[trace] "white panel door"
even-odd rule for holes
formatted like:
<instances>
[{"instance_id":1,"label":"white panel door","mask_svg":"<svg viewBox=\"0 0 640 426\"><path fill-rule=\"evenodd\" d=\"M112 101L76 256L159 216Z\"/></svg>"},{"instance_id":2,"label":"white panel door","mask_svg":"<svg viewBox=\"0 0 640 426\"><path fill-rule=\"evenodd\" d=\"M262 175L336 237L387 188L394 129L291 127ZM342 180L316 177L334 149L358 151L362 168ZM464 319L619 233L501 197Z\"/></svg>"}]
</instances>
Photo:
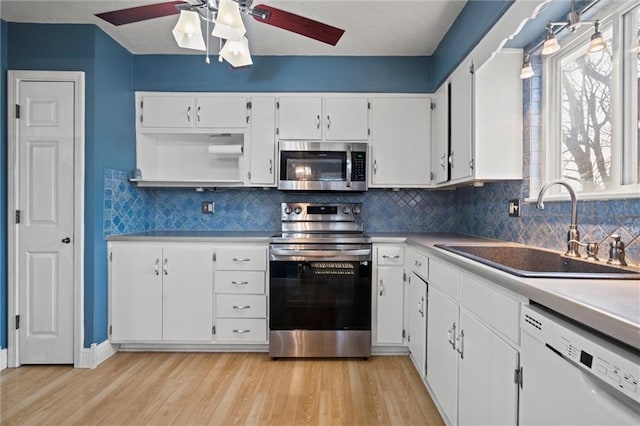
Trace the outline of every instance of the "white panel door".
<instances>
[{"instance_id":1,"label":"white panel door","mask_svg":"<svg viewBox=\"0 0 640 426\"><path fill-rule=\"evenodd\" d=\"M332 97L324 99L324 115L323 120L325 136L325 140L335 140L339 141L352 140L360 140L365 141L369 139L368 131L369 127L368 116L368 99L364 97L360 98L356 97Z\"/></svg>"},{"instance_id":2,"label":"white panel door","mask_svg":"<svg viewBox=\"0 0 640 426\"><path fill-rule=\"evenodd\" d=\"M73 363L74 331L73 251L74 161L74 96L75 86L73 82L46 82L22 81L19 90L19 104L21 108L21 116L19 120L19 194L18 207L21 211L21 219L18 230L18 283L20 324L19 331L19 364L46 363Z\"/></svg>"},{"instance_id":3,"label":"white panel door","mask_svg":"<svg viewBox=\"0 0 640 426\"><path fill-rule=\"evenodd\" d=\"M459 425L466 425L513 425L517 423L518 390L517 385L514 381L514 372L518 367L518 352L468 314L465 309L460 309L460 320L461 346L462 356L459 362Z\"/></svg>"},{"instance_id":4,"label":"white panel door","mask_svg":"<svg viewBox=\"0 0 640 426\"><path fill-rule=\"evenodd\" d=\"M437 184L446 182L449 178L449 169L448 165L449 147L449 83L445 82L435 94L435 108L433 109L432 122L431 147L431 160L432 184Z\"/></svg>"},{"instance_id":5,"label":"white panel door","mask_svg":"<svg viewBox=\"0 0 640 426\"><path fill-rule=\"evenodd\" d=\"M163 266L162 270L163 278L163 340L184 341L212 341L213 313L213 255L214 251L212 247L195 246L165 247L163 251Z\"/></svg>"},{"instance_id":6,"label":"white panel door","mask_svg":"<svg viewBox=\"0 0 640 426\"><path fill-rule=\"evenodd\" d=\"M190 128L194 126L196 119L196 114L194 102L194 98L190 96L152 95L147 95L142 98L142 117L139 117L141 127L146 129L153 128Z\"/></svg>"},{"instance_id":7,"label":"white panel door","mask_svg":"<svg viewBox=\"0 0 640 426\"><path fill-rule=\"evenodd\" d=\"M200 96L196 98L196 112L195 119L196 127L203 128L235 128L242 129L247 127L247 118L248 114L247 105L248 100L243 96L223 96L212 95L208 96Z\"/></svg>"},{"instance_id":8,"label":"white panel door","mask_svg":"<svg viewBox=\"0 0 640 426\"><path fill-rule=\"evenodd\" d=\"M450 154L451 176L451 180L458 180L472 176L472 169L470 163L472 159L473 139L473 75L470 71L471 62L465 62L456 69L452 75L451 80L451 137L451 149Z\"/></svg>"},{"instance_id":9,"label":"white panel door","mask_svg":"<svg viewBox=\"0 0 640 426\"><path fill-rule=\"evenodd\" d=\"M252 108L250 124L250 182L252 186L260 185L271 186L275 185L275 98L271 97L257 97L252 99Z\"/></svg>"},{"instance_id":10,"label":"white panel door","mask_svg":"<svg viewBox=\"0 0 640 426\"><path fill-rule=\"evenodd\" d=\"M384 187L423 186L430 184L430 126L431 120L430 99L417 97L409 98L374 98L371 102L371 186Z\"/></svg>"},{"instance_id":11,"label":"white panel door","mask_svg":"<svg viewBox=\"0 0 640 426\"><path fill-rule=\"evenodd\" d=\"M403 344L403 305L404 295L403 268L394 266L379 266L377 269L377 308L376 331L376 342L379 344Z\"/></svg>"},{"instance_id":12,"label":"white panel door","mask_svg":"<svg viewBox=\"0 0 640 426\"><path fill-rule=\"evenodd\" d=\"M426 365L426 338L427 334L426 325L427 284L412 273L409 281L408 290L408 305L406 308L408 312L408 323L409 337L408 346L415 365L421 377L424 377Z\"/></svg>"},{"instance_id":13,"label":"white panel door","mask_svg":"<svg viewBox=\"0 0 640 426\"><path fill-rule=\"evenodd\" d=\"M285 140L320 140L322 137L322 97L285 97L278 100L278 134L280 139Z\"/></svg>"},{"instance_id":14,"label":"white panel door","mask_svg":"<svg viewBox=\"0 0 640 426\"><path fill-rule=\"evenodd\" d=\"M458 354L453 346L458 322L458 305L433 286L429 287L427 331L427 358L428 362L427 381L431 387L435 396L448 419L450 424L457 424L458 400Z\"/></svg>"},{"instance_id":15,"label":"white panel door","mask_svg":"<svg viewBox=\"0 0 640 426\"><path fill-rule=\"evenodd\" d=\"M111 327L111 340L115 342L132 341L160 341L162 337L162 249L161 245L125 243L121 244L113 244L111 252L110 297Z\"/></svg>"}]
</instances>

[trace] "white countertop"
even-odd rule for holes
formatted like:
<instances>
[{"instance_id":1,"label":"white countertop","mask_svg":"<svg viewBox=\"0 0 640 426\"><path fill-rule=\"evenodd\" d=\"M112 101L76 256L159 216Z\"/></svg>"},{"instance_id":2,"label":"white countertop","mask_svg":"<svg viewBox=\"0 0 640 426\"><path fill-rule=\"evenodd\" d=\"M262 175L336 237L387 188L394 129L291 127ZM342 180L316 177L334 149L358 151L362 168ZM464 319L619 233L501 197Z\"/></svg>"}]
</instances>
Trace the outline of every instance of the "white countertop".
<instances>
[{"instance_id":1,"label":"white countertop","mask_svg":"<svg viewBox=\"0 0 640 426\"><path fill-rule=\"evenodd\" d=\"M108 241L156 241L160 240L174 242L222 242L267 243L270 236L276 235L280 231L165 231L157 230L155 231L148 231L128 234L114 235L108 237Z\"/></svg>"}]
</instances>

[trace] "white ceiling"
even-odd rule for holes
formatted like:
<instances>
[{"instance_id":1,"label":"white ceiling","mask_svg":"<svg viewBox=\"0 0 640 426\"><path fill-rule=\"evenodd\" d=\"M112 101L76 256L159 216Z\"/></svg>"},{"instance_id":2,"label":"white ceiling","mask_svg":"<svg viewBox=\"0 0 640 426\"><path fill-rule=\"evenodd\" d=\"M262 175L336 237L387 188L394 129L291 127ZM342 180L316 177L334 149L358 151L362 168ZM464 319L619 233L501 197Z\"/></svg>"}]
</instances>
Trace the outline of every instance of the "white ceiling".
<instances>
[{"instance_id":1,"label":"white ceiling","mask_svg":"<svg viewBox=\"0 0 640 426\"><path fill-rule=\"evenodd\" d=\"M254 4L266 4L344 29L346 33L335 47L256 21L247 15L243 15L252 55L329 55L412 56L431 55L465 4L466 0L255 0ZM52 0L0 0L0 17L9 22L59 23L92 23L97 25L113 38L134 54L179 54L200 53L177 47L171 33L179 15L159 18L115 27L93 15L97 13L162 2L160 0L144 1L113 0L107 1L89 0L56 1ZM219 39L212 37L211 42L215 48Z\"/></svg>"}]
</instances>

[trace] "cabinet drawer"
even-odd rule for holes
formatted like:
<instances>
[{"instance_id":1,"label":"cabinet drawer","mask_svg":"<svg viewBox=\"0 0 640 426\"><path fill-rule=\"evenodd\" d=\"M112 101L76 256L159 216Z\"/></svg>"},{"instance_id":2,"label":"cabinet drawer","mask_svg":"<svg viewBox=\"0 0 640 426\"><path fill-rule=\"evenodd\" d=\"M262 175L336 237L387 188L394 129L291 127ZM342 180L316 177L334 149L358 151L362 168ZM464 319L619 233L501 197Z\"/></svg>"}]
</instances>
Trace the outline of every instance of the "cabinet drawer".
<instances>
[{"instance_id":1,"label":"cabinet drawer","mask_svg":"<svg viewBox=\"0 0 640 426\"><path fill-rule=\"evenodd\" d=\"M214 281L214 289L215 293L257 294L265 294L265 273L260 271L216 271Z\"/></svg>"},{"instance_id":2,"label":"cabinet drawer","mask_svg":"<svg viewBox=\"0 0 640 426\"><path fill-rule=\"evenodd\" d=\"M431 258L429 266L429 283L439 288L450 296L456 300L458 300L460 274L457 269L444 263L441 263Z\"/></svg>"},{"instance_id":3,"label":"cabinet drawer","mask_svg":"<svg viewBox=\"0 0 640 426\"><path fill-rule=\"evenodd\" d=\"M377 248L377 261L378 265L404 265L404 248L402 247L392 246L388 247L382 246Z\"/></svg>"},{"instance_id":4,"label":"cabinet drawer","mask_svg":"<svg viewBox=\"0 0 640 426\"><path fill-rule=\"evenodd\" d=\"M237 246L239 247L220 248L216 254L217 270L241 270L266 271L267 253L267 248L264 246Z\"/></svg>"},{"instance_id":5,"label":"cabinet drawer","mask_svg":"<svg viewBox=\"0 0 640 426\"><path fill-rule=\"evenodd\" d=\"M495 329L503 334L515 343L519 345L520 333L520 328L519 323L521 302L495 289L475 278L462 273L460 280L460 299L462 305Z\"/></svg>"},{"instance_id":6,"label":"cabinet drawer","mask_svg":"<svg viewBox=\"0 0 640 426\"><path fill-rule=\"evenodd\" d=\"M415 273L419 276L428 281L428 266L429 258L424 255L411 250L409 250L407 256L407 265L411 271Z\"/></svg>"},{"instance_id":7,"label":"cabinet drawer","mask_svg":"<svg viewBox=\"0 0 640 426\"><path fill-rule=\"evenodd\" d=\"M216 326L216 341L242 342L265 342L267 339L267 330L266 319L251 319L241 318L239 319L218 319Z\"/></svg>"},{"instance_id":8,"label":"cabinet drawer","mask_svg":"<svg viewBox=\"0 0 640 426\"><path fill-rule=\"evenodd\" d=\"M260 295L219 294L216 298L216 317L237 318L266 318L266 296Z\"/></svg>"}]
</instances>

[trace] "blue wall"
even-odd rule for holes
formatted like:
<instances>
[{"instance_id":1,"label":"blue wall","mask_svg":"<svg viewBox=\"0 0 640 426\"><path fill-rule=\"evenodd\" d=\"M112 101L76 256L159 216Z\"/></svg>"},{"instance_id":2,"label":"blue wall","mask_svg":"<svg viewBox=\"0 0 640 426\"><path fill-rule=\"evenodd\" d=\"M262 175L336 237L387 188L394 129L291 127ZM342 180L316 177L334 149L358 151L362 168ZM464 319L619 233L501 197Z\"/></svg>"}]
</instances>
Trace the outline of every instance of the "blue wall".
<instances>
[{"instance_id":1,"label":"blue wall","mask_svg":"<svg viewBox=\"0 0 640 426\"><path fill-rule=\"evenodd\" d=\"M5 21L0 20L0 166L0 278L0 348L7 348L7 271L6 267L7 261L7 187L7 156L6 119L7 117L5 95L7 93L6 88L7 50L7 25Z\"/></svg>"}]
</instances>

